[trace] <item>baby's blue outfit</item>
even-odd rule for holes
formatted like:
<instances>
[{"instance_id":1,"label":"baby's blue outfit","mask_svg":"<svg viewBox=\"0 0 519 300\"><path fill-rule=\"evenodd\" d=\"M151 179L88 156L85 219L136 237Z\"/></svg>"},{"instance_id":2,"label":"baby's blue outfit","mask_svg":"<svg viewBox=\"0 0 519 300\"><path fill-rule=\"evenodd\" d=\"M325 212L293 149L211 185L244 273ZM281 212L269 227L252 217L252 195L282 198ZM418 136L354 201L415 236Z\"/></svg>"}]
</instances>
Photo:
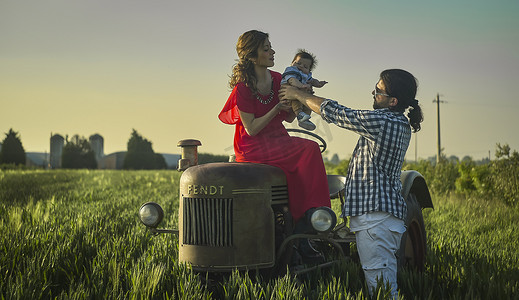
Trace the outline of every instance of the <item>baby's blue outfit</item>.
<instances>
[{"instance_id":1,"label":"baby's blue outfit","mask_svg":"<svg viewBox=\"0 0 519 300\"><path fill-rule=\"evenodd\" d=\"M306 74L299 70L297 67L293 66L288 66L290 67L287 67L282 75L282 79L281 84L286 84L290 78L295 78L301 82L303 84L305 84L312 79L312 73Z\"/></svg>"}]
</instances>

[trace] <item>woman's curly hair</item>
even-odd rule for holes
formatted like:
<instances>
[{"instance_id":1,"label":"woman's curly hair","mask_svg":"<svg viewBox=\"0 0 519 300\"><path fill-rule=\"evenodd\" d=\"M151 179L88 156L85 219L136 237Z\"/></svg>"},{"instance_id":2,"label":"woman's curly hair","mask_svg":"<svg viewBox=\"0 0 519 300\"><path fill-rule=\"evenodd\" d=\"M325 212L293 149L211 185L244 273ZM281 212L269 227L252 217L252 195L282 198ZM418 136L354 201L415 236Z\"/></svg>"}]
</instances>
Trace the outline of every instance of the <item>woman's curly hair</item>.
<instances>
[{"instance_id":1,"label":"woman's curly hair","mask_svg":"<svg viewBox=\"0 0 519 300\"><path fill-rule=\"evenodd\" d=\"M251 30L242 34L239 38L236 47L238 58L237 62L233 67L232 75L230 77L229 86L232 90L239 82L244 82L247 87L251 89L254 94L258 91L256 85L257 79L254 70L253 58L257 58L258 50L263 44L266 39L268 39L268 33L255 30Z\"/></svg>"}]
</instances>

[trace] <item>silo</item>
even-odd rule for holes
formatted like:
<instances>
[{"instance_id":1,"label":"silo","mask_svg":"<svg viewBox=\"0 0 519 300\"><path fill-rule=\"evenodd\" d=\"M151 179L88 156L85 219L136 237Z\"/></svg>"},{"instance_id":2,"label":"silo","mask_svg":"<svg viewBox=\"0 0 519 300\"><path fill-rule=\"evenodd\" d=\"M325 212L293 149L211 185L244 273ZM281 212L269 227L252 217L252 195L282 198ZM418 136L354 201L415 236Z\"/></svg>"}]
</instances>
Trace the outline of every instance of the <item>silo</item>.
<instances>
[{"instance_id":1,"label":"silo","mask_svg":"<svg viewBox=\"0 0 519 300\"><path fill-rule=\"evenodd\" d=\"M102 136L98 134L94 134L89 137L89 139L90 145L95 155L96 160L98 165L98 168L103 168L102 160L104 156L104 140Z\"/></svg>"},{"instance_id":2,"label":"silo","mask_svg":"<svg viewBox=\"0 0 519 300\"><path fill-rule=\"evenodd\" d=\"M50 144L50 168L52 169L61 168L61 158L63 150L64 144L64 139L61 135L57 134L53 135L51 133Z\"/></svg>"}]
</instances>

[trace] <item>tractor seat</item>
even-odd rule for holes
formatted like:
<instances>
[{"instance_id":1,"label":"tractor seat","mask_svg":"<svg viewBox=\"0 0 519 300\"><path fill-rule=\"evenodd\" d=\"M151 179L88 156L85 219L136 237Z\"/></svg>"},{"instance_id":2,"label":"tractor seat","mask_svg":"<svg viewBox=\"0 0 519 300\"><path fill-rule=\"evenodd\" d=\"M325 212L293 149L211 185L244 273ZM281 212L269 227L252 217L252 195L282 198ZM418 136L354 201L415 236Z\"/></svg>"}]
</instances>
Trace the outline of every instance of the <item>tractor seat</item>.
<instances>
[{"instance_id":1,"label":"tractor seat","mask_svg":"<svg viewBox=\"0 0 519 300\"><path fill-rule=\"evenodd\" d=\"M346 177L341 175L327 175L329 189L330 199L332 199L339 198L340 194L344 195L345 187Z\"/></svg>"}]
</instances>

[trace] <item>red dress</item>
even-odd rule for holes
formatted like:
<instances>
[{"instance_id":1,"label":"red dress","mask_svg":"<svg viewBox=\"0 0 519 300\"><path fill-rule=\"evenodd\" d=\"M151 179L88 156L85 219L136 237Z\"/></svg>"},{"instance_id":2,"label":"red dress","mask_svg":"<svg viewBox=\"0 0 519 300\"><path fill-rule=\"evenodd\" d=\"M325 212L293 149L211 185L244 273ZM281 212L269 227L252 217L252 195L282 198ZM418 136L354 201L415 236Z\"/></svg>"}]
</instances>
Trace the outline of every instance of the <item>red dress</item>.
<instances>
[{"instance_id":1,"label":"red dress","mask_svg":"<svg viewBox=\"0 0 519 300\"><path fill-rule=\"evenodd\" d=\"M287 115L286 111L281 111L270 123L255 136L248 135L241 121L238 110L254 114L256 118L263 116L279 102L278 92L280 87L281 73L270 71L273 81L273 87L274 95L271 102L267 104L262 104L244 83L238 83L234 88L219 116L220 120L227 124L235 124L234 147L237 162L248 162L261 163L278 167L282 169L286 175L289 195L289 207L294 220L298 220L309 208L324 206L330 207L329 191L325 169L318 144L310 140L296 137L290 137L282 123ZM266 101L268 96L260 95Z\"/></svg>"}]
</instances>

